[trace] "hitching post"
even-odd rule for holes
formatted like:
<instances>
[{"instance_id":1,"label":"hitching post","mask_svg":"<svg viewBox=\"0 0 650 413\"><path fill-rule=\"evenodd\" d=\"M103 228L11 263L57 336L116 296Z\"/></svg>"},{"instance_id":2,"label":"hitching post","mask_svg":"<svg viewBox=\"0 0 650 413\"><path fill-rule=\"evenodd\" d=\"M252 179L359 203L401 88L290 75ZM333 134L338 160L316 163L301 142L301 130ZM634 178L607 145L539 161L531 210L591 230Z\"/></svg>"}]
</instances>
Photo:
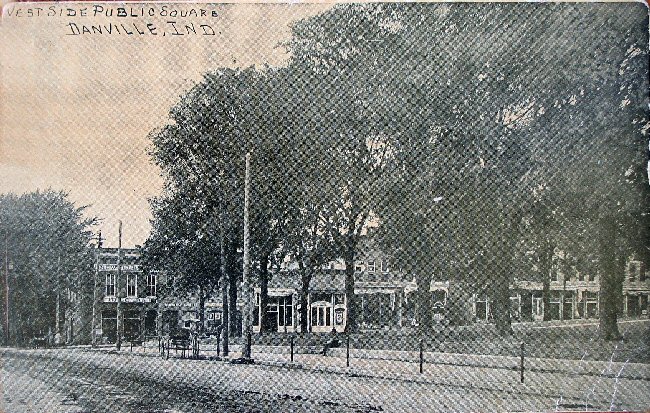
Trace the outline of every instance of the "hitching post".
<instances>
[{"instance_id":1,"label":"hitching post","mask_svg":"<svg viewBox=\"0 0 650 413\"><path fill-rule=\"evenodd\" d=\"M419 346L419 373L423 373L424 352L423 351L423 339L420 339Z\"/></svg>"},{"instance_id":2,"label":"hitching post","mask_svg":"<svg viewBox=\"0 0 650 413\"><path fill-rule=\"evenodd\" d=\"M524 365L525 349L525 345L523 341L520 344L520 382L524 384Z\"/></svg>"},{"instance_id":3,"label":"hitching post","mask_svg":"<svg viewBox=\"0 0 650 413\"><path fill-rule=\"evenodd\" d=\"M294 360L294 338L293 334L290 338L290 361L293 362Z\"/></svg>"},{"instance_id":4,"label":"hitching post","mask_svg":"<svg viewBox=\"0 0 650 413\"><path fill-rule=\"evenodd\" d=\"M346 367L349 367L350 365L350 337L348 333L346 340Z\"/></svg>"}]
</instances>

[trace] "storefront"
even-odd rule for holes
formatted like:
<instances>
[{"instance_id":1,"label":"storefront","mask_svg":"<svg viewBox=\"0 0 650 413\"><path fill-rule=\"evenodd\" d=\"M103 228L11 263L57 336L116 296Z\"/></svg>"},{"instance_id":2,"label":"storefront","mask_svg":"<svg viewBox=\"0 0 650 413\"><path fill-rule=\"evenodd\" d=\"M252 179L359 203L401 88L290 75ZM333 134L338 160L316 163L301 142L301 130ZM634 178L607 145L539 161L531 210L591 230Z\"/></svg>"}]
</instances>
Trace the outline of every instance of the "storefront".
<instances>
[{"instance_id":1,"label":"storefront","mask_svg":"<svg viewBox=\"0 0 650 413\"><path fill-rule=\"evenodd\" d=\"M140 251L133 249L122 249L120 260L118 260L118 250L114 248L103 248L99 250L98 265L95 276L97 300L94 304L98 316L94 326L97 343L113 343L117 341L118 325L121 326L121 336L124 341L140 341L156 335L158 316L156 298L159 273L144 273L140 265Z\"/></svg>"}]
</instances>

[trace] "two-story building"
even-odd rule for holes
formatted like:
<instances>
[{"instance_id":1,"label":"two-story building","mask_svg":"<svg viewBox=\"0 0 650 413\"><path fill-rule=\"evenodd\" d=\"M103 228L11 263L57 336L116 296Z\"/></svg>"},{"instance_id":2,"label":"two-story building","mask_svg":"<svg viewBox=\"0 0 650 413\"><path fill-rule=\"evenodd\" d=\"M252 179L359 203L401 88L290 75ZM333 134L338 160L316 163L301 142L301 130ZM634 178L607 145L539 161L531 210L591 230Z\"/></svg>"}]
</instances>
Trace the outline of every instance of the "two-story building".
<instances>
[{"instance_id":1,"label":"two-story building","mask_svg":"<svg viewBox=\"0 0 650 413\"><path fill-rule=\"evenodd\" d=\"M97 252L98 256L95 277L95 320L94 331L98 343L114 343L117 337L118 315L122 316L122 331L124 340L137 340L156 335L158 318L157 291L160 272L143 272L140 261L141 253L135 249L121 249L118 261L118 248L100 248ZM120 308L121 314L118 314L118 301L120 301Z\"/></svg>"}]
</instances>

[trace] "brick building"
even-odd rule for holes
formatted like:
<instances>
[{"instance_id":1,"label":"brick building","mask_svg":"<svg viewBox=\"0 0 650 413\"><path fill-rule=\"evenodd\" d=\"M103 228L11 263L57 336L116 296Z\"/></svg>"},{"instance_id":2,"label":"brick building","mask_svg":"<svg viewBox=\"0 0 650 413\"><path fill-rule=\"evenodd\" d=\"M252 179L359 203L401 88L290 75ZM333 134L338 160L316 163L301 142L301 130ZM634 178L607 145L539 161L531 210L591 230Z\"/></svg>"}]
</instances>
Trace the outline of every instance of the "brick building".
<instances>
[{"instance_id":1,"label":"brick building","mask_svg":"<svg viewBox=\"0 0 650 413\"><path fill-rule=\"evenodd\" d=\"M99 248L98 253L97 266L95 276L95 323L94 327L97 343L114 343L117 337L118 315L118 300L120 301L121 311L123 320L122 329L124 340L140 340L157 334L158 312L157 298L160 273L156 272L144 273L140 262L140 252L135 249L121 249L118 272L118 248Z\"/></svg>"}]
</instances>

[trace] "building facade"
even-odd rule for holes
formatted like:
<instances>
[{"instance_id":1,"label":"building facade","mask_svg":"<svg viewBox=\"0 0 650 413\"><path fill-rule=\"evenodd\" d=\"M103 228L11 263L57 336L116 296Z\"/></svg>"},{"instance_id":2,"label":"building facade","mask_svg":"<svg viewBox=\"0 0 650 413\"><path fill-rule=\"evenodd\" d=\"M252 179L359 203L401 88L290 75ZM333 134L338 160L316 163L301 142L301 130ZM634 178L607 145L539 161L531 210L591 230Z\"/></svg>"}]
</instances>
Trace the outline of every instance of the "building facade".
<instances>
[{"instance_id":1,"label":"building facade","mask_svg":"<svg viewBox=\"0 0 650 413\"><path fill-rule=\"evenodd\" d=\"M174 279L161 272L143 272L138 249L122 249L118 270L118 251L114 248L98 249L95 286L95 319L94 329L97 343L115 343L119 326L124 341L137 341L193 327L203 319L205 332L215 333L222 322L222 307L220 294L205 300L201 317L198 295L174 290ZM408 329L418 326L416 293L419 287L414 277L392 267L390 259L371 244L365 243L355 265L355 292L359 325L362 330ZM557 271L549 283L549 300L545 307L542 282L516 276L511 286L511 314L514 322L531 322L543 320L545 312L551 320L589 319L599 317L599 276L575 272L569 277ZM307 332L318 333L343 332L346 326L348 298L345 293L345 264L338 259L325 265L312 276L307 296ZM268 304L264 310L260 305L260 287L254 287L253 330L259 333L263 310L267 313L268 330L288 333L300 331L301 295L300 276L290 258L271 278L268 285ZM490 296L473 290L471 285L455 285L451 280L435 279L427 287L432 317L442 323L489 323L493 320ZM647 317L650 294L650 278L641 261L630 259L627 264L622 292L620 314L625 317ZM240 321L244 303L239 298L235 312L230 315ZM159 293L164 283L168 292L161 298Z\"/></svg>"},{"instance_id":2,"label":"building facade","mask_svg":"<svg viewBox=\"0 0 650 413\"><path fill-rule=\"evenodd\" d=\"M94 334L97 343L115 343L117 339L118 326L121 330L122 336L125 341L137 341L156 336L159 322L158 311L158 289L161 272L144 272L140 261L141 253L135 249L121 249L119 262L117 248L99 248L95 271ZM117 316L122 317L119 324Z\"/></svg>"}]
</instances>

